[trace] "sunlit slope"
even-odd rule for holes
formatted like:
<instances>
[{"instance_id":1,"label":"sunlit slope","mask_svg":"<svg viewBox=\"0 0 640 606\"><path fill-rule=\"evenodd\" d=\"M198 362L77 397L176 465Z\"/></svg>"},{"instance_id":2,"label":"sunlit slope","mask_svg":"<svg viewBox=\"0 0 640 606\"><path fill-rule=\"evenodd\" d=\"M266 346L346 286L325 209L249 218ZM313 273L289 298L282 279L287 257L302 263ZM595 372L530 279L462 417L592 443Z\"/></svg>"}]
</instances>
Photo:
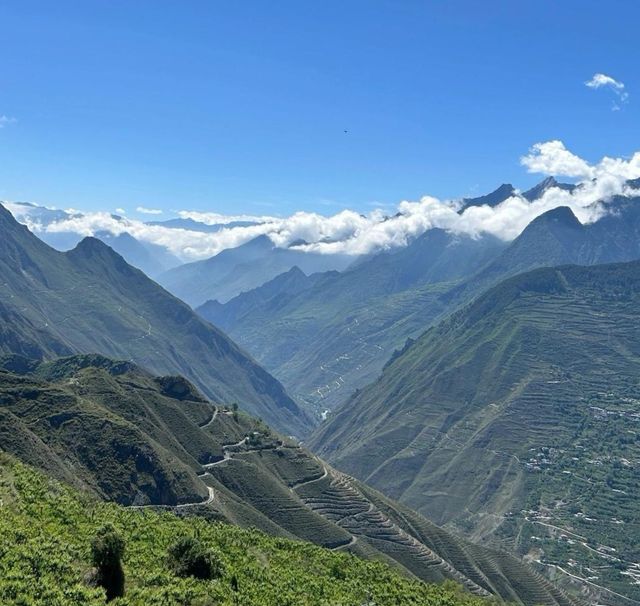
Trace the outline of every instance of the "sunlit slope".
<instances>
[{"instance_id":1,"label":"sunlit slope","mask_svg":"<svg viewBox=\"0 0 640 606\"><path fill-rule=\"evenodd\" d=\"M301 542L272 537L254 529L245 530L225 524L214 524L200 518L181 519L177 516L150 511L134 510L93 500L50 480L4 455L0 455L0 497L2 504L0 531L3 541L0 553L0 602L4 605L64 606L105 604L104 590L88 586L85 580L91 568L90 545L99 529L106 524L111 524L124 540L125 596L116 600L117 604L238 604L274 606L285 604L360 604L372 601L377 604L480 606L489 602L452 587L429 585L405 577L381 563L370 562ZM220 562L220 575L210 580L176 576L167 560L168 550L179 537L195 537L204 548L216 554Z\"/></svg>"},{"instance_id":2,"label":"sunlit slope","mask_svg":"<svg viewBox=\"0 0 640 606\"><path fill-rule=\"evenodd\" d=\"M565 596L510 556L475 546L451 535L317 459L297 443L272 432L266 425L228 407L212 404L180 377L154 377L127 362L115 362L99 356L76 356L42 364L14 356L5 359L0 374L0 397L3 422L0 434L0 448L89 493L138 509L161 508L254 527L281 537L303 539L333 550L351 551L365 557L383 560L407 574L428 581L455 580L477 596L497 595L526 604L571 605Z\"/></svg>"}]
</instances>

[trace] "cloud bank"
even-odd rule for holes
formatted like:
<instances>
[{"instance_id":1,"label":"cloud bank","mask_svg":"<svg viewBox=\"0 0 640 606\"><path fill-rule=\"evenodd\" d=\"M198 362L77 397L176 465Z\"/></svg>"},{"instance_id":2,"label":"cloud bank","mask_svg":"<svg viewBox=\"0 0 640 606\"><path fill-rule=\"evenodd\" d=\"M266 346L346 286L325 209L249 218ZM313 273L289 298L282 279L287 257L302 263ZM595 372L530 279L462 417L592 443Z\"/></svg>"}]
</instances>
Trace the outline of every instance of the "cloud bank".
<instances>
[{"instance_id":1,"label":"cloud bank","mask_svg":"<svg viewBox=\"0 0 640 606\"><path fill-rule=\"evenodd\" d=\"M88 236L104 230L116 235L127 232L139 240L162 246L185 261L207 258L227 249L241 245L260 235L267 235L277 247L294 246L299 249L322 254L346 254L359 255L406 245L413 238L432 228L442 228L454 233L478 237L487 233L506 241L512 240L537 216L559 206L568 206L583 224L595 221L607 213L607 202L615 195L640 195L638 191L631 189L626 181L640 177L640 152L627 159L605 157L594 165L570 152L560 140L537 143L519 161L530 173L571 178L578 185L571 191L553 186L546 189L538 199L530 202L517 192L497 206L471 206L460 212L461 200L441 200L427 195L416 201L403 201L398 204L395 214L387 217L379 208L365 215L347 209L330 216L309 212L298 212L288 217L242 215L226 216L218 213L186 210L177 211L178 216L221 227L213 233L153 224L104 212L80 213L76 211L58 216L59 211L41 209L36 214L32 207L8 204L9 208L33 230L53 233L72 232Z\"/></svg>"}]
</instances>

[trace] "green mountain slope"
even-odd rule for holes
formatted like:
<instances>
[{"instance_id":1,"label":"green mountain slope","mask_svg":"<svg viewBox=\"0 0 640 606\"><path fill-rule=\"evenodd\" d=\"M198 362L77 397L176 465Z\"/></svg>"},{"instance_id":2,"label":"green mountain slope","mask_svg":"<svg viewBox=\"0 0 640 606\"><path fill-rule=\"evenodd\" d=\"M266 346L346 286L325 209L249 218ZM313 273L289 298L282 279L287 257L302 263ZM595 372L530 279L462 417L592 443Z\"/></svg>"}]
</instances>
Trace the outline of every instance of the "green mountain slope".
<instances>
[{"instance_id":1,"label":"green mountain slope","mask_svg":"<svg viewBox=\"0 0 640 606\"><path fill-rule=\"evenodd\" d=\"M517 603L568 606L574 602L511 556L471 544L435 526L423 518L313 457L297 443L283 438L252 418L209 403L185 380L175 377L156 378L127 362L117 362L98 356L78 356L42 363L15 356L4 358L0 375L0 448L95 496L117 501L136 510L157 507L258 528L279 537L303 539L334 550L341 550L386 562L408 575L427 581L455 580L477 596L498 595Z\"/></svg>"},{"instance_id":2,"label":"green mountain slope","mask_svg":"<svg viewBox=\"0 0 640 606\"><path fill-rule=\"evenodd\" d=\"M89 499L13 461L5 455L0 455L0 497L2 504L0 531L3 541L0 551L0 602L7 606L30 604L41 606L101 605L106 603L104 591L83 582L91 568L90 545L98 530L106 524L111 524L126 542L123 563L125 578L125 596L111 603L120 605L204 604L289 605L358 604L370 603L433 606L482 606L487 600L466 594L451 586L428 585L402 576L387 566L313 546L223 524L211 524L200 518L181 519L176 516L148 511L135 511ZM221 577L209 580L176 576L167 562L168 548L180 537L196 537L204 547L219 555L221 566Z\"/></svg>"},{"instance_id":3,"label":"green mountain slope","mask_svg":"<svg viewBox=\"0 0 640 606\"><path fill-rule=\"evenodd\" d=\"M210 398L221 403L242 402L246 410L288 433L303 435L309 426L309 420L285 392L282 385L218 330L197 316L187 305L176 299L138 270L131 267L115 252L97 239L87 238L67 254L55 251L14 220L10 213L0 206L0 335L0 353L18 353L33 357L47 357L77 353L98 353L108 356L131 360L158 374L183 374Z\"/></svg>"},{"instance_id":4,"label":"green mountain slope","mask_svg":"<svg viewBox=\"0 0 640 606\"><path fill-rule=\"evenodd\" d=\"M439 523L464 532L477 540L492 540L544 564L582 578L596 592L600 586L638 601L640 595L636 584L640 514L637 467L640 456L640 403L637 392L640 363L640 262L625 264L541 269L506 280L429 331L387 366L379 380L353 397L313 436L311 447L341 469L373 485ZM627 604L621 596L601 590L600 603Z\"/></svg>"}]
</instances>

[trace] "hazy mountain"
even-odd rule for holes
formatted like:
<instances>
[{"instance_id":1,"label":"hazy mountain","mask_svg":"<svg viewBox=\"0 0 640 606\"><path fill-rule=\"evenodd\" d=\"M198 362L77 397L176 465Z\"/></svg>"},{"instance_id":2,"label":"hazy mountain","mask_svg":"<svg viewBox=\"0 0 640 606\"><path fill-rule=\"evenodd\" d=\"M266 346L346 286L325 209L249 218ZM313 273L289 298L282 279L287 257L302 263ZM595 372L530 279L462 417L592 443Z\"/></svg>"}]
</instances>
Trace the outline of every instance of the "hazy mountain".
<instances>
[{"instance_id":1,"label":"hazy mountain","mask_svg":"<svg viewBox=\"0 0 640 606\"><path fill-rule=\"evenodd\" d=\"M96 238L86 238L74 249L66 253L55 251L15 221L9 212L0 208L0 353L17 353L33 357L47 357L75 353L95 353L134 361L154 372L162 374L183 373L214 401L224 403L238 402L241 407L288 433L303 434L309 425L308 420L278 382L217 329L201 319L186 305L172 296Z\"/></svg>"},{"instance_id":2,"label":"hazy mountain","mask_svg":"<svg viewBox=\"0 0 640 606\"><path fill-rule=\"evenodd\" d=\"M164 271L180 265L182 261L168 251L165 247L141 241L125 231L117 235L105 230L94 233L95 237L103 241L125 258L127 262L152 277ZM28 203L17 202L9 204L9 209L19 221L27 223L33 227L37 236L52 247L60 251L67 251L77 246L84 236L74 231L48 231L47 228L53 224L81 216L81 213L73 213L69 211L48 208ZM111 215L116 220L122 220L118 215Z\"/></svg>"},{"instance_id":3,"label":"hazy mountain","mask_svg":"<svg viewBox=\"0 0 640 606\"><path fill-rule=\"evenodd\" d=\"M307 276L295 265L292 269L280 275L261 286L239 295L227 304L222 304L217 301L208 301L196 309L201 316L213 322L218 326L223 327L233 326L255 313L258 308L263 315L276 314L282 307L287 305L291 297L311 288L317 283L326 279L327 275L318 273ZM332 273L337 276L337 271Z\"/></svg>"},{"instance_id":4,"label":"hazy mountain","mask_svg":"<svg viewBox=\"0 0 640 606\"><path fill-rule=\"evenodd\" d=\"M246 227L258 224L250 221L232 221L227 223L210 225L190 218L174 218L172 219L157 221L149 221L146 225L152 225L175 229L183 229L191 231L196 231L208 233L215 233L225 228L242 227Z\"/></svg>"},{"instance_id":5,"label":"hazy mountain","mask_svg":"<svg viewBox=\"0 0 640 606\"><path fill-rule=\"evenodd\" d=\"M25 202L11 202L10 209L17 218L25 216L29 218L33 222L44 227L56 222L67 219L71 216L70 212L58 209L52 209Z\"/></svg>"},{"instance_id":6,"label":"hazy mountain","mask_svg":"<svg viewBox=\"0 0 640 606\"><path fill-rule=\"evenodd\" d=\"M3 404L0 447L50 474L101 497L128 505L163 505L183 514L189 513L259 529L281 537L303 539L334 550L339 549L391 564L405 573L433 583L452 578L480 597L494 594L521 604L569 606L576 603L514 558L500 552L474 545L446 532L415 513L323 463L294 442L277 435L261 422L207 402L190 383L179 377L153 377L129 362L116 362L100 356L76 356L43 363L13 356L0 360L0 398Z\"/></svg>"},{"instance_id":7,"label":"hazy mountain","mask_svg":"<svg viewBox=\"0 0 640 606\"><path fill-rule=\"evenodd\" d=\"M292 275L286 274L251 292L242 294L224 305L208 304L198 309L199 313L228 332L278 377L297 398L305 401L318 412L334 406L349 396L352 390L374 380L395 348L401 347L407 337L421 333L432 318L445 311L448 304L441 297L455 281L475 273L497 255L506 245L492 237L474 238L453 235L439 229L433 229L419 237L406 247L378 254L342 273L332 272L304 279L296 273L296 289L280 290L280 286L291 281Z\"/></svg>"},{"instance_id":8,"label":"hazy mountain","mask_svg":"<svg viewBox=\"0 0 640 606\"><path fill-rule=\"evenodd\" d=\"M636 380L640 371L640 261L627 264L586 267L569 266L540 269L505 280L426 333L388 364L378 381L356 394L317 431L310 443L317 452L339 467L435 520L479 540L492 539L516 551L568 569L574 566L597 568L598 583L637 600L640 595L632 573L639 554L634 530L640 523L640 494L636 466L640 457L637 424L640 414ZM565 210L558 210L534 227L569 240L578 227ZM565 248L573 254L586 253L582 246ZM620 598L605 595L605 603L620 604Z\"/></svg>"},{"instance_id":9,"label":"hazy mountain","mask_svg":"<svg viewBox=\"0 0 640 606\"><path fill-rule=\"evenodd\" d=\"M284 249L276 247L268 236L262 235L238 247L224 250L211 258L186 264L164 273L158 277L159 282L177 296L196 307L208 300L216 300L223 303L243 292L257 287L295 266L299 267L306 274L331 270L342 270L354 261L354 257L349 255L327 255L305 252L291 248Z\"/></svg>"},{"instance_id":10,"label":"hazy mountain","mask_svg":"<svg viewBox=\"0 0 640 606\"><path fill-rule=\"evenodd\" d=\"M116 236L107 231L96 232L95 236L109 246L119 254L131 265L140 269L150 277L155 277L164 271L181 265L182 261L163 247L151 243L139 241L128 233L124 232Z\"/></svg>"}]
</instances>

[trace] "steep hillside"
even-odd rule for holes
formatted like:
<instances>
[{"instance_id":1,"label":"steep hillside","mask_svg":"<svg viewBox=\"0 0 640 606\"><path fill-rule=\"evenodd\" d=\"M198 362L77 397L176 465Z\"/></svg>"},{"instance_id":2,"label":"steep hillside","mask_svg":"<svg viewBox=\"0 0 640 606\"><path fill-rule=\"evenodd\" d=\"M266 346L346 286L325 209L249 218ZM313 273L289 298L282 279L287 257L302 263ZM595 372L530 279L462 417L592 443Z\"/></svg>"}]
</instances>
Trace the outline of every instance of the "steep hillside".
<instances>
[{"instance_id":1,"label":"steep hillside","mask_svg":"<svg viewBox=\"0 0 640 606\"><path fill-rule=\"evenodd\" d=\"M626 264L541 269L506 280L428 332L387 366L379 380L353 397L313 436L311 447L341 469L365 481L438 522L480 540L492 540L581 579L596 592L600 586L632 599L639 600L637 532L640 527L640 491L636 473L640 454L640 401L636 398L640 368L640 262ZM632 603L602 589L600 600L609 604Z\"/></svg>"},{"instance_id":2,"label":"steep hillside","mask_svg":"<svg viewBox=\"0 0 640 606\"><path fill-rule=\"evenodd\" d=\"M285 604L400 604L428 606L482 606L490 601L461 592L455 586L429 585L402 576L387 566L323 549L306 543L271 537L256 530L245 530L224 524L212 524L200 518L185 519L152 511L130 510L116 505L97 502L50 480L4 455L0 455L0 499L2 503L0 530L3 540L0 552L0 602L7 606L29 604L40 606L105 605L104 589L92 587L86 582L91 568L91 544L100 529L109 524L124 540L124 596L111 603L136 605L175 604L238 604L273 606ZM219 561L219 572L210 581L176 574L167 558L169 549L181 537L193 537Z\"/></svg>"},{"instance_id":3,"label":"steep hillside","mask_svg":"<svg viewBox=\"0 0 640 606\"><path fill-rule=\"evenodd\" d=\"M159 282L175 295L194 306L200 305L209 300L216 300L223 303L243 292L253 289L297 265L306 274L331 270L343 270L354 261L354 257L347 255L325 255L305 252L291 248L277 248L268 236L263 235L235 248L227 249L208 259L189 263L165 272L158 277Z\"/></svg>"},{"instance_id":4,"label":"steep hillside","mask_svg":"<svg viewBox=\"0 0 640 606\"><path fill-rule=\"evenodd\" d=\"M502 553L473 545L446 532L416 514L318 460L297 443L280 437L259 421L206 401L190 384L176 376L156 378L129 363L93 356L78 356L42 363L11 355L3 360L0 378L1 427L0 448L89 493L124 504L136 510L157 507L253 527L281 537L303 539L334 550L341 550L387 562L410 576L429 581L455 580L477 596L493 594L524 604L571 605L572 601L521 563Z\"/></svg>"},{"instance_id":5,"label":"steep hillside","mask_svg":"<svg viewBox=\"0 0 640 606\"><path fill-rule=\"evenodd\" d=\"M287 433L303 435L310 425L307 417L284 391L283 386L218 330L200 318L185 304L175 298L97 239L88 237L67 254L55 251L14 220L10 213L0 206L0 335L0 354L18 353L33 357L49 357L74 353L97 353L133 361L158 374L183 374L210 398L219 403L241 402L245 409Z\"/></svg>"}]
</instances>

